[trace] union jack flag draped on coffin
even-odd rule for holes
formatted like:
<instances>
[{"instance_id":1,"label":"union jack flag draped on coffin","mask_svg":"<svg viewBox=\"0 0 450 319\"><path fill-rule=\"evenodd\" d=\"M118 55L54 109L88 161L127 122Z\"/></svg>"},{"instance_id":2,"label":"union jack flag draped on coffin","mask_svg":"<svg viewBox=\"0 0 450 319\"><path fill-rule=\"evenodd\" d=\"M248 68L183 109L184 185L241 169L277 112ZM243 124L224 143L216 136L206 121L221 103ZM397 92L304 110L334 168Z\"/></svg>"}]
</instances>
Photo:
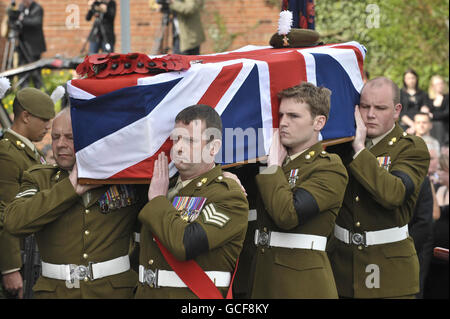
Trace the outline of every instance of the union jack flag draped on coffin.
<instances>
[{"instance_id":1,"label":"union jack flag draped on coffin","mask_svg":"<svg viewBox=\"0 0 450 319\"><path fill-rule=\"evenodd\" d=\"M206 104L212 106L221 116L224 129L222 150L216 159L218 163L227 164L250 160L266 155L271 144L272 129L278 127L278 113L279 101L276 95L279 91L306 81L332 90L330 117L321 134L323 140L354 136L354 105L359 103L359 94L363 86L362 73L366 48L356 42L304 48L274 49L270 47L247 46L236 51L200 56L182 56L189 61L198 60L185 71L173 71L150 76L145 74L114 75L102 79L91 78L68 81L68 92L70 96L73 132L79 178L110 180L131 179L149 179L152 175L154 161L162 150L168 155L172 144L170 137L176 115L183 109L193 104ZM246 134L245 138L239 139L229 132L240 131ZM172 162L170 166L171 177L177 172Z\"/></svg>"}]
</instances>

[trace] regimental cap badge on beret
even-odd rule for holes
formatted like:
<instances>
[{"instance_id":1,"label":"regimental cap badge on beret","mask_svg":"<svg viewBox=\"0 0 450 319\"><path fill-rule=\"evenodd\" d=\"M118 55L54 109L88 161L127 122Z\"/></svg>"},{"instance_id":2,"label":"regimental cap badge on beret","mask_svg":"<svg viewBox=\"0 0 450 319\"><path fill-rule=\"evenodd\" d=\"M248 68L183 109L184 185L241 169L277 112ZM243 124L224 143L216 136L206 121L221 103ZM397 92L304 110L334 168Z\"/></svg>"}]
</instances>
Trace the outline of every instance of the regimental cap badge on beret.
<instances>
[{"instance_id":1,"label":"regimental cap badge on beret","mask_svg":"<svg viewBox=\"0 0 450 319\"><path fill-rule=\"evenodd\" d=\"M55 116L54 103L50 97L45 93L35 88L28 87L23 89L22 89L16 94L16 98L22 107L31 114L37 117L48 120Z\"/></svg>"},{"instance_id":2,"label":"regimental cap badge on beret","mask_svg":"<svg viewBox=\"0 0 450 319\"><path fill-rule=\"evenodd\" d=\"M320 34L313 30L307 29L291 28L293 19L291 11L286 10L281 12L278 24L278 32L273 35L270 40L270 45L275 48L293 48L306 47L315 46L323 43L319 43Z\"/></svg>"}]
</instances>

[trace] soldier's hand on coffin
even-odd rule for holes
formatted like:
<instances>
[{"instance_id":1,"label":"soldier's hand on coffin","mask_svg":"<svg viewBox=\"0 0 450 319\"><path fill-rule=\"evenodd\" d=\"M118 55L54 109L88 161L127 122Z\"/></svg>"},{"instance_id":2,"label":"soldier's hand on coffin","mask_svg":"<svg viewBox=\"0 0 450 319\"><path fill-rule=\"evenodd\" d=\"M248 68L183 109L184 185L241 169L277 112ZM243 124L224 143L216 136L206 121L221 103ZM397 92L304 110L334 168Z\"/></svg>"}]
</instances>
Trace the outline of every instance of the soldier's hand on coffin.
<instances>
[{"instance_id":1,"label":"soldier's hand on coffin","mask_svg":"<svg viewBox=\"0 0 450 319\"><path fill-rule=\"evenodd\" d=\"M168 159L164 152L161 152L158 156L157 160L155 161L154 166L153 174L149 188L148 195L149 201L158 196L166 196L168 191L169 181L169 176Z\"/></svg>"},{"instance_id":2,"label":"soldier's hand on coffin","mask_svg":"<svg viewBox=\"0 0 450 319\"><path fill-rule=\"evenodd\" d=\"M367 133L367 129L360 113L359 109L359 105L358 104L355 108L355 112L354 114L355 118L356 126L355 138L352 144L353 148L355 152L356 153L365 147L365 142Z\"/></svg>"},{"instance_id":3,"label":"soldier's hand on coffin","mask_svg":"<svg viewBox=\"0 0 450 319\"><path fill-rule=\"evenodd\" d=\"M267 162L267 166L269 167L273 165L281 166L283 162L287 155L287 151L286 149L282 144L280 140L279 129L275 129L275 131L272 138L272 143L270 148L269 151Z\"/></svg>"},{"instance_id":4,"label":"soldier's hand on coffin","mask_svg":"<svg viewBox=\"0 0 450 319\"><path fill-rule=\"evenodd\" d=\"M75 163L71 172L69 176L69 179L77 194L81 195L90 190L101 186L103 186L99 184L91 185L82 185L78 183L78 175L77 164Z\"/></svg>"},{"instance_id":5,"label":"soldier's hand on coffin","mask_svg":"<svg viewBox=\"0 0 450 319\"><path fill-rule=\"evenodd\" d=\"M223 174L224 177L232 179L237 182L237 183L240 187L242 191L245 195L246 196L248 196L245 189L241 183L241 182L237 176L237 175L234 174L226 171L224 171Z\"/></svg>"}]
</instances>

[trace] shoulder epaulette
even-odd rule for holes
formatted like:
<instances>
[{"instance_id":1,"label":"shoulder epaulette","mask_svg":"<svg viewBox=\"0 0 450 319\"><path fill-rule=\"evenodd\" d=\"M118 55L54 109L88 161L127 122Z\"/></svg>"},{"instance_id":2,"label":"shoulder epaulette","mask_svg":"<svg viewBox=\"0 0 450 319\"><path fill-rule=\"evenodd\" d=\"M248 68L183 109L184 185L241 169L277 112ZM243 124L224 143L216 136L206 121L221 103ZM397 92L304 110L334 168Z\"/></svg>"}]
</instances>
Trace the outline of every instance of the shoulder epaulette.
<instances>
[{"instance_id":1,"label":"shoulder epaulette","mask_svg":"<svg viewBox=\"0 0 450 319\"><path fill-rule=\"evenodd\" d=\"M424 145L423 139L419 137L414 135L408 134L405 131L401 137L403 139L404 139L408 140L412 142L416 145L422 141Z\"/></svg>"},{"instance_id":2,"label":"shoulder epaulette","mask_svg":"<svg viewBox=\"0 0 450 319\"><path fill-rule=\"evenodd\" d=\"M331 154L324 150L320 152L319 156L323 158L330 158L332 157Z\"/></svg>"},{"instance_id":3,"label":"shoulder epaulette","mask_svg":"<svg viewBox=\"0 0 450 319\"><path fill-rule=\"evenodd\" d=\"M220 183L227 187L228 190L230 190L234 188L239 189L240 189L240 187L239 185L234 179L225 177L222 174L217 177L216 177L214 181L217 183Z\"/></svg>"},{"instance_id":4,"label":"shoulder epaulette","mask_svg":"<svg viewBox=\"0 0 450 319\"><path fill-rule=\"evenodd\" d=\"M9 147L13 145L12 141L11 141L7 138L1 138L0 141L0 145L4 147Z\"/></svg>"}]
</instances>

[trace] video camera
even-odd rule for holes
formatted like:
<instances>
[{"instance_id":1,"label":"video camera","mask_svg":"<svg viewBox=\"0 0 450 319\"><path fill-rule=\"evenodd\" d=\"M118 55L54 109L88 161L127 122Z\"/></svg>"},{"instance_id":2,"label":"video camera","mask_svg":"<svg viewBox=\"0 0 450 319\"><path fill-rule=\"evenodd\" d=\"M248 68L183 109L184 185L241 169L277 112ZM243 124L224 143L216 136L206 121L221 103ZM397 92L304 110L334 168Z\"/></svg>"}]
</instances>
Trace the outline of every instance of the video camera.
<instances>
[{"instance_id":1,"label":"video camera","mask_svg":"<svg viewBox=\"0 0 450 319\"><path fill-rule=\"evenodd\" d=\"M100 11L95 9L97 8L96 7L100 6L102 4L107 4L107 2L103 1L94 1L92 5L91 6L91 10L92 10L97 13L98 12Z\"/></svg>"},{"instance_id":2,"label":"video camera","mask_svg":"<svg viewBox=\"0 0 450 319\"><path fill-rule=\"evenodd\" d=\"M22 29L22 24L19 20L19 18L22 12L18 9L16 7L16 1L12 0L11 3L10 7L9 7L7 12L8 16L8 21L9 27L13 29L13 30L20 31L21 27Z\"/></svg>"},{"instance_id":3,"label":"video camera","mask_svg":"<svg viewBox=\"0 0 450 319\"><path fill-rule=\"evenodd\" d=\"M161 5L162 6L161 8L161 12L169 12L170 10L169 5L169 1L167 0L156 0L156 3Z\"/></svg>"}]
</instances>

